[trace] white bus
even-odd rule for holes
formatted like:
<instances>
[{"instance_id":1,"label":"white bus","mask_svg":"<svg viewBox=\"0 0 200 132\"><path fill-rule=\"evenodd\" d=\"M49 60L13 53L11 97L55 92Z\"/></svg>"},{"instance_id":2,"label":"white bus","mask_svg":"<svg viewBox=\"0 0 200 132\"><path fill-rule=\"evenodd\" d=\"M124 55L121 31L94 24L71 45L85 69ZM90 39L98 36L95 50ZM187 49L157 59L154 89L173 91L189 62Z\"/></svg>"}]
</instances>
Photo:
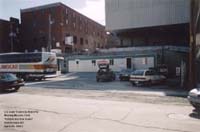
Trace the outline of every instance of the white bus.
<instances>
[{"instance_id":1,"label":"white bus","mask_svg":"<svg viewBox=\"0 0 200 132\"><path fill-rule=\"evenodd\" d=\"M41 80L45 78L45 75L51 74L55 74L57 70L57 60L56 55L55 53L43 52L34 52L29 53L10 53L0 54L0 72L9 73L13 73L17 75L17 76L26 79L24 80L31 79L37 79Z\"/></svg>"}]
</instances>

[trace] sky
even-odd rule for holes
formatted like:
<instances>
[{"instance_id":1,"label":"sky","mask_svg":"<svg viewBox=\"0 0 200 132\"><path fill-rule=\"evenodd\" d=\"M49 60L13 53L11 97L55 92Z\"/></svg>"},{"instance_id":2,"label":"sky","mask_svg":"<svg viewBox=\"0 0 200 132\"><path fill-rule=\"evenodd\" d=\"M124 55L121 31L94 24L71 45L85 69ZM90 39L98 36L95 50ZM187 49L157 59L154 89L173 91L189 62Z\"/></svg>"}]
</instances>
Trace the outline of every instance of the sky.
<instances>
[{"instance_id":1,"label":"sky","mask_svg":"<svg viewBox=\"0 0 200 132\"><path fill-rule=\"evenodd\" d=\"M30 8L31 7L43 5L51 3L60 2L72 8L90 18L103 25L105 25L105 0L0 0L0 19L9 20L9 17L13 17L21 19L20 18L20 9Z\"/></svg>"}]
</instances>

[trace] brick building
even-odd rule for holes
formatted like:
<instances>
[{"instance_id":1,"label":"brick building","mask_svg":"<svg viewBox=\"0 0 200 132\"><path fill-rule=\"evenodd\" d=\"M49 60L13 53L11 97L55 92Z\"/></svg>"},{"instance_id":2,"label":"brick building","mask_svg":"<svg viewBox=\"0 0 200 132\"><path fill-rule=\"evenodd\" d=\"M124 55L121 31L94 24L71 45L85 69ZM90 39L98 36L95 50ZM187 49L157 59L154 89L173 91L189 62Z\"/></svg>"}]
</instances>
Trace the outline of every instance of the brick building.
<instances>
[{"instance_id":1,"label":"brick building","mask_svg":"<svg viewBox=\"0 0 200 132\"><path fill-rule=\"evenodd\" d=\"M19 51L18 46L19 48L19 20L15 18L10 18L10 20L8 21L4 20L0 20L0 53L13 52Z\"/></svg>"},{"instance_id":2,"label":"brick building","mask_svg":"<svg viewBox=\"0 0 200 132\"><path fill-rule=\"evenodd\" d=\"M76 52L80 52L87 49L87 51L92 52L99 48L105 48L105 39L106 35L105 31L105 27L101 25L81 14L67 6L61 3L54 3L52 4L30 8L21 10L22 37L23 46L21 50L29 50L27 51L39 50L37 51L52 49L60 49L64 53Z\"/></svg>"}]
</instances>

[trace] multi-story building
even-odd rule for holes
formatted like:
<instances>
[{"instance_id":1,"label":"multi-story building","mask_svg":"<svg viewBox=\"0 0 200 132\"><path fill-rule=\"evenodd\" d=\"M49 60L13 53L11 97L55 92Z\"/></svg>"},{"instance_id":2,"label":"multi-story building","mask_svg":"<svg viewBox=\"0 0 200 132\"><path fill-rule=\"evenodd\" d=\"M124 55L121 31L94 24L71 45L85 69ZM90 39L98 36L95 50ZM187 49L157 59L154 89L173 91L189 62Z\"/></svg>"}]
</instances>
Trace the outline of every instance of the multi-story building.
<instances>
[{"instance_id":1,"label":"multi-story building","mask_svg":"<svg viewBox=\"0 0 200 132\"><path fill-rule=\"evenodd\" d=\"M117 0L106 0L106 28L108 31L115 32L121 40L121 46L130 46L153 45L188 45L189 41L189 31L190 9L190 0L125 0L121 1Z\"/></svg>"},{"instance_id":2,"label":"multi-story building","mask_svg":"<svg viewBox=\"0 0 200 132\"><path fill-rule=\"evenodd\" d=\"M10 18L10 20L9 21L5 20L0 20L0 53L14 52L19 51L19 48L18 48L20 45L19 40L20 34L19 29L20 25L19 24L19 20L15 18Z\"/></svg>"},{"instance_id":3,"label":"multi-story building","mask_svg":"<svg viewBox=\"0 0 200 132\"><path fill-rule=\"evenodd\" d=\"M61 3L54 3L48 5L40 6L21 10L22 37L23 46L23 50L31 51L36 50L40 51L43 50L56 49L60 49L64 53L76 52L87 51L92 52L99 48L105 48L105 38L106 36L105 27L98 23L81 14L69 7Z\"/></svg>"}]
</instances>

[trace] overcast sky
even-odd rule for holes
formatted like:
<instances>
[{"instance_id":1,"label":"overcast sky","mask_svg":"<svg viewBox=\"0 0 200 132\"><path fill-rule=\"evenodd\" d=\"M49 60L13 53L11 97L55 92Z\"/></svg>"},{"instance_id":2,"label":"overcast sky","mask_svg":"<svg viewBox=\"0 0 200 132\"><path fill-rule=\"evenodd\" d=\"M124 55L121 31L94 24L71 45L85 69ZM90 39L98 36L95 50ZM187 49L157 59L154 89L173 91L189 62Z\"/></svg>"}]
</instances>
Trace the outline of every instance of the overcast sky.
<instances>
[{"instance_id":1,"label":"overcast sky","mask_svg":"<svg viewBox=\"0 0 200 132\"><path fill-rule=\"evenodd\" d=\"M0 0L0 19L3 19L8 20L10 16L18 18L20 18L20 9L28 8L41 5L58 2L61 2L66 5L89 17L90 18L104 25L105 25L105 0Z\"/></svg>"}]
</instances>

